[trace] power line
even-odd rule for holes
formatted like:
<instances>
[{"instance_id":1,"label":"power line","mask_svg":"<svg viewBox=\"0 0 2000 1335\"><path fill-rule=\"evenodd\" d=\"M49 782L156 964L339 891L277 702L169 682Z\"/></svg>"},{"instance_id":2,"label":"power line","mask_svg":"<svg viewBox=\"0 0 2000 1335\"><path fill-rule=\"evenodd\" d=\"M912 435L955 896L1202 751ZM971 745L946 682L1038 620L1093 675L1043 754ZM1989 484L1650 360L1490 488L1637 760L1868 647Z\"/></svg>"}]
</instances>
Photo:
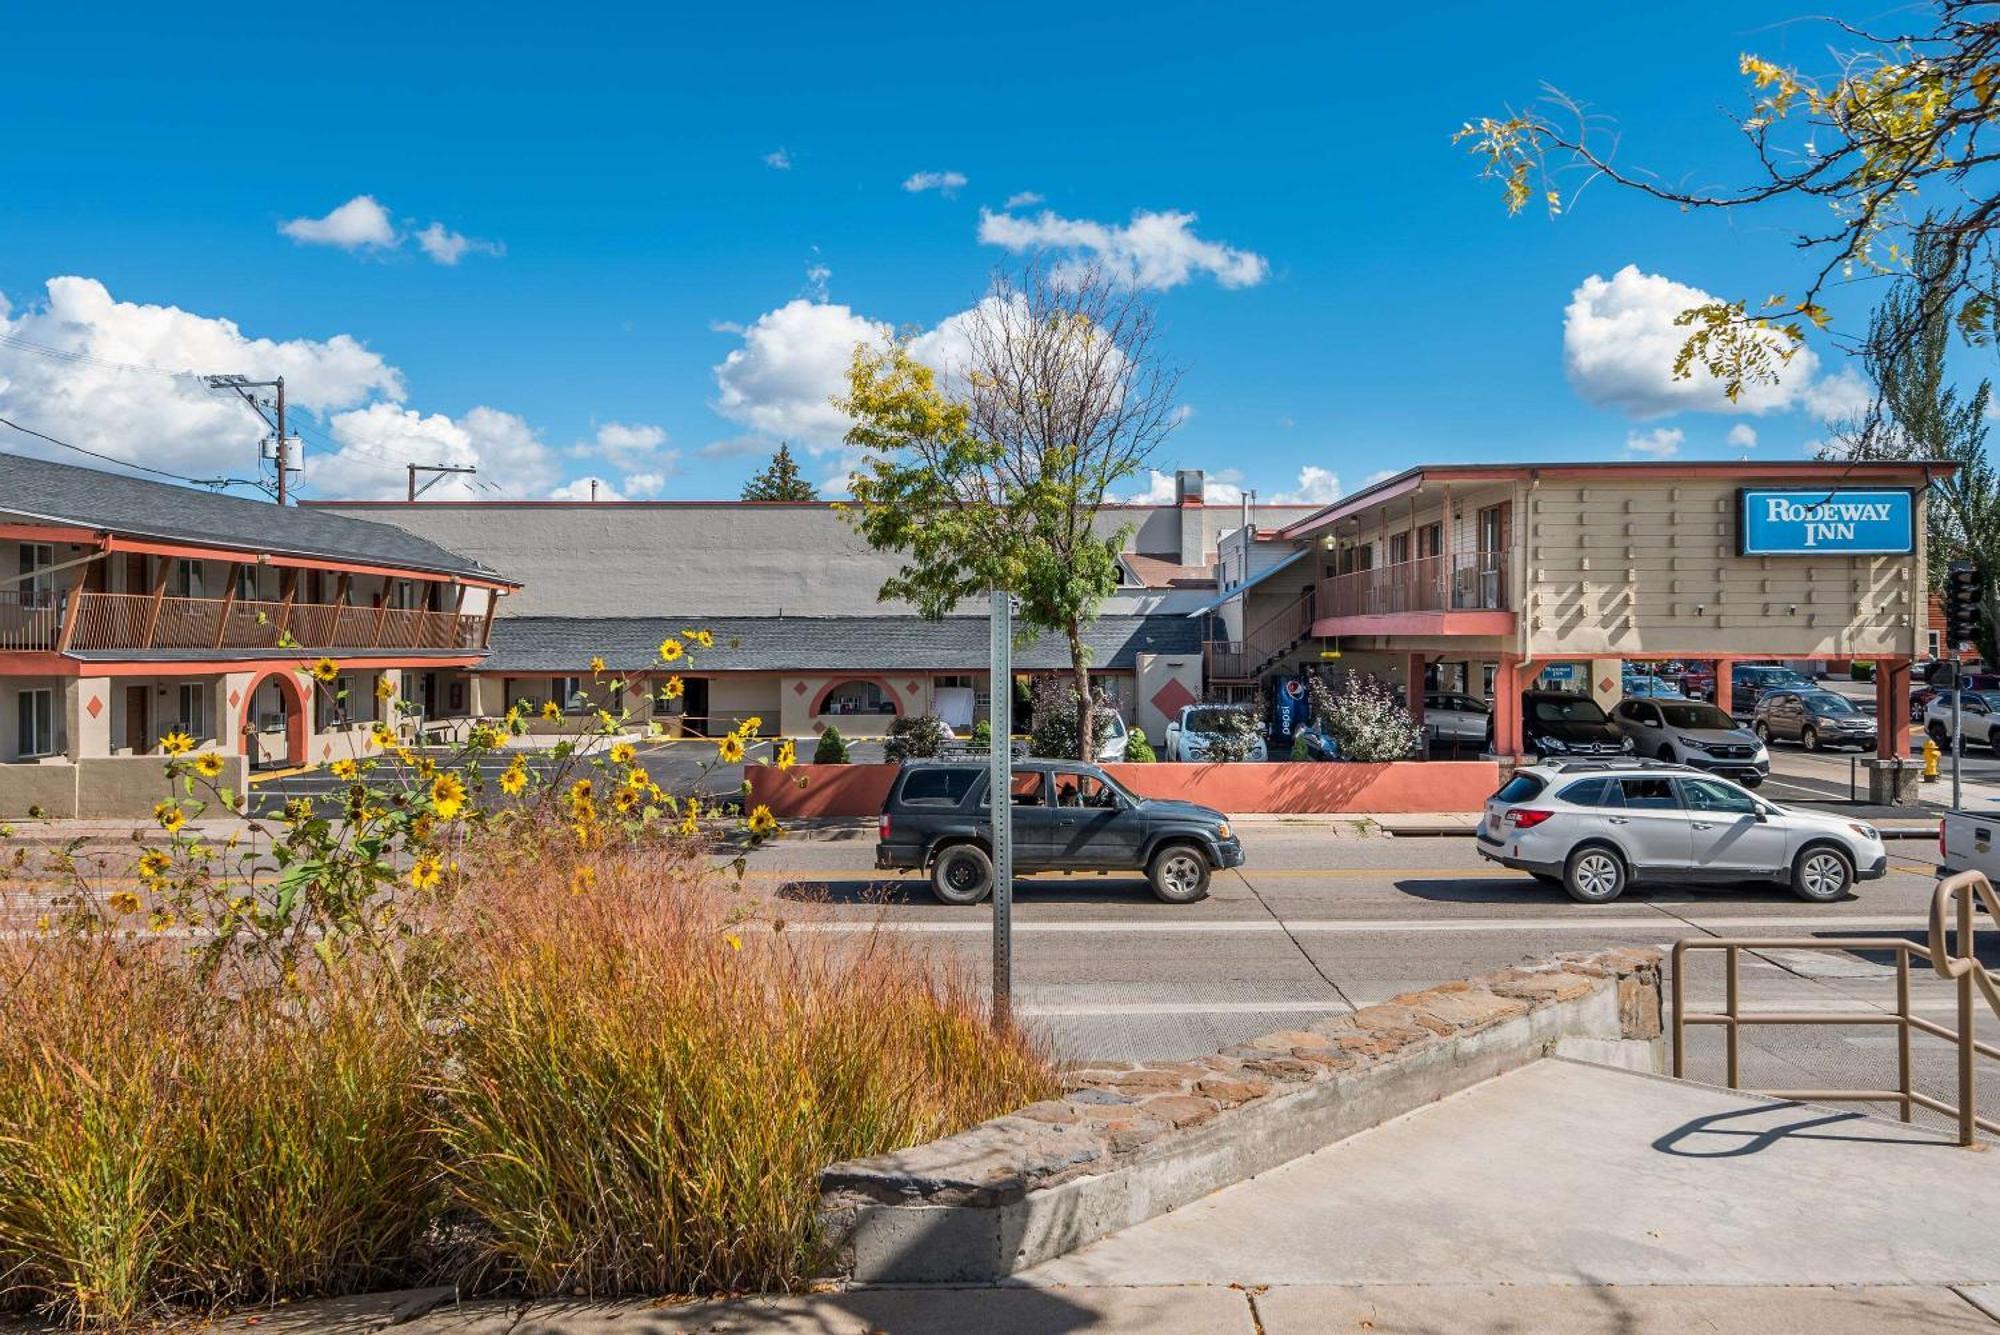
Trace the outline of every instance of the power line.
<instances>
[{"instance_id":1,"label":"power line","mask_svg":"<svg viewBox=\"0 0 2000 1335\"><path fill-rule=\"evenodd\" d=\"M148 473L177 482L208 488L242 485L259 485L251 480L221 478L197 479L159 469L81 447L26 427L4 417L0 417L0 425L60 447L124 468Z\"/></svg>"},{"instance_id":2,"label":"power line","mask_svg":"<svg viewBox=\"0 0 2000 1335\"><path fill-rule=\"evenodd\" d=\"M120 362L98 357L92 354L52 347L9 334L0 334L0 345L70 363L102 369L154 374L174 378L192 377L194 372L184 370L176 371L147 364Z\"/></svg>"}]
</instances>

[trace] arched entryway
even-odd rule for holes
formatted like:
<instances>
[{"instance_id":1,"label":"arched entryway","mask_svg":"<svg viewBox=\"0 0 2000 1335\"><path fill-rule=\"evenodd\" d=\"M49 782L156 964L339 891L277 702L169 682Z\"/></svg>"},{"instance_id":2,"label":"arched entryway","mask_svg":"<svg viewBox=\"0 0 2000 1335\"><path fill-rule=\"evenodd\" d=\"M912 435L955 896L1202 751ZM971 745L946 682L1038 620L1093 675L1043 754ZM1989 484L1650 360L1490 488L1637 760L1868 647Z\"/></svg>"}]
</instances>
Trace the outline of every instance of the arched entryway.
<instances>
[{"instance_id":1,"label":"arched entryway","mask_svg":"<svg viewBox=\"0 0 2000 1335\"><path fill-rule=\"evenodd\" d=\"M902 705L893 687L887 680L877 677L850 677L831 681L820 690L814 699L810 712L814 717L830 715L897 716L902 713Z\"/></svg>"},{"instance_id":2,"label":"arched entryway","mask_svg":"<svg viewBox=\"0 0 2000 1335\"><path fill-rule=\"evenodd\" d=\"M252 680L242 695L239 751L251 757L252 767L300 767L306 764L310 719L310 701L303 677L293 668L267 670ZM259 726L274 715L281 719L285 742L285 754L281 757L260 746L256 740L272 731Z\"/></svg>"}]
</instances>

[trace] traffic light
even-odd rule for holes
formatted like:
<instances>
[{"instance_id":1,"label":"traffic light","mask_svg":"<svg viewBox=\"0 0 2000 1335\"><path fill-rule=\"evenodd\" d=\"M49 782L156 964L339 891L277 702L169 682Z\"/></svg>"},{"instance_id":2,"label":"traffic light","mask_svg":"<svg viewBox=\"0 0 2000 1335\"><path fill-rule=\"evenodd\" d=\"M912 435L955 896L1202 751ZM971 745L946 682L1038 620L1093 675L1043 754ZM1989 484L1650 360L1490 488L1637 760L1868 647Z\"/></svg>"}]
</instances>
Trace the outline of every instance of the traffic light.
<instances>
[{"instance_id":1,"label":"traffic light","mask_svg":"<svg viewBox=\"0 0 2000 1335\"><path fill-rule=\"evenodd\" d=\"M1943 598L1947 643L1951 649L1979 639L1981 589L1978 574L1970 562L1952 562L1948 568Z\"/></svg>"}]
</instances>

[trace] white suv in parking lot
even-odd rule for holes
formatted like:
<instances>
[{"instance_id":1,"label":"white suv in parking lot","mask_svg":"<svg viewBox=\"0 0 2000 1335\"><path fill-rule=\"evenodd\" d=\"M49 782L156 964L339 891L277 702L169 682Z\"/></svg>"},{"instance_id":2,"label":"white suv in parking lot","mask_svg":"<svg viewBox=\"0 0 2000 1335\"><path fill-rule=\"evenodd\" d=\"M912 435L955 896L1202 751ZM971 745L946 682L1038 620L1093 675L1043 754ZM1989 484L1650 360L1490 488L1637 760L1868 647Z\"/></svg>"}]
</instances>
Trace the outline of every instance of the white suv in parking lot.
<instances>
[{"instance_id":1,"label":"white suv in parking lot","mask_svg":"<svg viewBox=\"0 0 2000 1335\"><path fill-rule=\"evenodd\" d=\"M1519 768L1486 803L1476 842L1480 856L1562 886L1579 903L1605 903L1618 897L1631 882L1720 883L1762 880L1788 885L1802 898L1823 903L1843 898L1857 881L1884 876L1888 860L1878 830L1862 822L1773 804L1727 780L1684 766L1652 762L1578 761Z\"/></svg>"}]
</instances>

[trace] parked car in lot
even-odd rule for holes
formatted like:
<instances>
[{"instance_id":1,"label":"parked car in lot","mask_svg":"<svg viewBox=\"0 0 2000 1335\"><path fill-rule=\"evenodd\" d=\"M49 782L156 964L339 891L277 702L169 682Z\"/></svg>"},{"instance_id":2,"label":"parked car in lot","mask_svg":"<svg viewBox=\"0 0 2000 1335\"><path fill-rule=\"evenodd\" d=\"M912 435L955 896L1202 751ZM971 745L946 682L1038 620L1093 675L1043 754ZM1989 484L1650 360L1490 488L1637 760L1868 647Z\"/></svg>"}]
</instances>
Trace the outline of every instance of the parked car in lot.
<instances>
[{"instance_id":1,"label":"parked car in lot","mask_svg":"<svg viewBox=\"0 0 2000 1335\"><path fill-rule=\"evenodd\" d=\"M2000 728L2000 691L1961 691L1961 728L1965 745L1981 744L1991 748L1995 747L1996 728ZM1923 721L1926 733L1944 750L1951 748L1952 693L1942 692L1929 701Z\"/></svg>"},{"instance_id":2,"label":"parked car in lot","mask_svg":"<svg viewBox=\"0 0 2000 1335\"><path fill-rule=\"evenodd\" d=\"M1637 756L1684 763L1692 767L1724 774L1754 789L1769 773L1769 753L1764 743L1714 704L1683 700L1626 699L1612 710L1613 725L1625 736L1631 739Z\"/></svg>"},{"instance_id":3,"label":"parked car in lot","mask_svg":"<svg viewBox=\"0 0 2000 1335\"><path fill-rule=\"evenodd\" d=\"M1775 740L1798 741L1808 752L1841 745L1873 750L1877 736L1877 719L1862 711L1842 695L1814 688L1805 690L1777 689L1760 696L1753 712L1752 732L1767 745Z\"/></svg>"},{"instance_id":4,"label":"parked car in lot","mask_svg":"<svg viewBox=\"0 0 2000 1335\"><path fill-rule=\"evenodd\" d=\"M1773 804L1724 779L1685 767L1648 761L1541 764L1517 770L1485 805L1475 844L1482 857L1561 886L1578 902L1597 904L1615 900L1630 884L1764 882L1786 884L1803 899L1823 903L1845 897L1856 883L1885 875L1888 858L1877 829L1863 822Z\"/></svg>"},{"instance_id":5,"label":"parked car in lot","mask_svg":"<svg viewBox=\"0 0 2000 1335\"><path fill-rule=\"evenodd\" d=\"M1541 757L1581 756L1618 757L1633 752L1633 740L1620 734L1603 710L1589 696L1557 691L1527 691L1522 694L1523 741L1527 750ZM1494 731L1490 719L1486 737L1490 748Z\"/></svg>"},{"instance_id":6,"label":"parked car in lot","mask_svg":"<svg viewBox=\"0 0 2000 1335\"><path fill-rule=\"evenodd\" d=\"M1014 765L1012 790L1014 867L1017 872L1143 870L1156 897L1171 903L1189 903L1206 897L1212 870L1244 865L1243 848L1222 813L1193 803L1137 798L1097 767L1076 762L1030 761ZM885 800L878 830L877 868L925 870L936 898L949 905L973 905L985 899L993 889L987 766L975 761L907 761L900 769Z\"/></svg>"},{"instance_id":7,"label":"parked car in lot","mask_svg":"<svg viewBox=\"0 0 2000 1335\"><path fill-rule=\"evenodd\" d=\"M1100 763L1122 763L1125 759L1129 736L1129 731L1121 716L1113 712L1099 713L1095 720L1096 760Z\"/></svg>"},{"instance_id":8,"label":"parked car in lot","mask_svg":"<svg viewBox=\"0 0 2000 1335\"><path fill-rule=\"evenodd\" d=\"M1765 693L1776 690L1801 692L1819 689L1815 682L1793 669L1774 665L1732 664L1731 670L1732 709L1739 715L1750 715L1758 701Z\"/></svg>"},{"instance_id":9,"label":"parked car in lot","mask_svg":"<svg viewBox=\"0 0 2000 1335\"><path fill-rule=\"evenodd\" d=\"M1444 692L1425 692L1423 729L1430 740L1441 743L1482 744L1488 735L1491 710L1486 702L1463 694Z\"/></svg>"},{"instance_id":10,"label":"parked car in lot","mask_svg":"<svg viewBox=\"0 0 2000 1335\"><path fill-rule=\"evenodd\" d=\"M1684 693L1678 686L1659 676L1640 674L1624 674L1621 683L1621 694L1628 697L1671 698L1684 698Z\"/></svg>"},{"instance_id":11,"label":"parked car in lot","mask_svg":"<svg viewBox=\"0 0 2000 1335\"><path fill-rule=\"evenodd\" d=\"M1211 744L1223 725L1225 714L1249 718L1252 728L1258 728L1256 717L1244 710L1222 705L1188 705L1166 725L1161 761L1194 763L1206 761L1209 757ZM1260 728L1248 759L1261 763L1268 759L1268 749Z\"/></svg>"}]
</instances>

